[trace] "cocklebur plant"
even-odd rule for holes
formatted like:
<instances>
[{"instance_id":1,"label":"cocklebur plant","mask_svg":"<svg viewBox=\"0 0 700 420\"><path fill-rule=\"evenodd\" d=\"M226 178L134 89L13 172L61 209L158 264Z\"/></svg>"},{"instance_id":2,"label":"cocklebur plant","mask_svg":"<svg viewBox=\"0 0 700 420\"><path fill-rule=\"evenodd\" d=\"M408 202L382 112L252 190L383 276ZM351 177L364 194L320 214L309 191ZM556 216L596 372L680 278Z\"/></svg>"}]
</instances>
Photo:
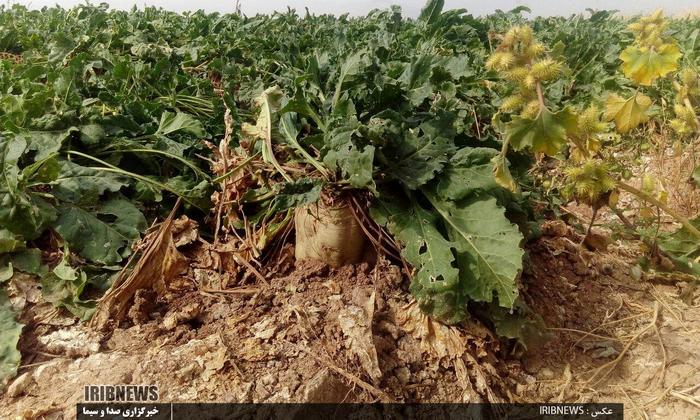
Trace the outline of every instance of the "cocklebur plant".
<instances>
[{"instance_id":1,"label":"cocklebur plant","mask_svg":"<svg viewBox=\"0 0 700 420\"><path fill-rule=\"evenodd\" d=\"M620 53L621 71L635 88L631 93L608 92L602 113L594 103L585 109L574 110L565 104L560 110L554 112L546 101L543 86L560 76L564 65L548 56L546 47L534 38L532 30L525 26L515 26L499 38L501 42L486 63L487 68L494 71L508 84L509 94L502 102L499 112L494 118L495 125L502 133L502 152L493 159L495 177L502 186L515 191L516 186L508 170L506 156L510 146L517 151L528 148L537 155L558 156L563 162L564 183L562 190L564 197L592 206L595 214L604 204L615 208L619 190L627 191L646 205L654 206L676 219L690 235L700 240L700 231L689 221L667 205L665 191L656 187L658 182L646 183L655 187L639 189L622 181L622 177L613 171L614 158L607 153L601 139L608 130L611 122L619 135L627 135L653 117L651 112L653 100L642 92L663 77L677 76L674 86L677 92L674 112L675 118L668 124L681 136L698 131L698 122L693 103L698 91L698 81L691 69L676 73L682 55L676 42L666 31L667 22L660 11L630 24L627 29L634 35L634 41ZM502 114L508 115L511 120L503 122ZM568 148L567 158L562 152Z\"/></svg>"},{"instance_id":2,"label":"cocklebur plant","mask_svg":"<svg viewBox=\"0 0 700 420\"><path fill-rule=\"evenodd\" d=\"M549 155L556 154L567 141L567 135L576 131L576 117L569 107L552 111L546 104L543 86L559 77L564 64L548 56L545 45L535 39L532 29L528 26L521 25L512 28L504 34L495 36L500 42L496 49L486 62L486 67L495 72L506 81L510 93L502 102L498 112L493 118L494 126L500 127L505 133L501 153L494 158L494 177L500 185L515 192L518 188L508 168L506 157L509 147L520 150L530 147L532 151ZM502 122L503 115L510 115L510 121Z\"/></svg>"}]
</instances>

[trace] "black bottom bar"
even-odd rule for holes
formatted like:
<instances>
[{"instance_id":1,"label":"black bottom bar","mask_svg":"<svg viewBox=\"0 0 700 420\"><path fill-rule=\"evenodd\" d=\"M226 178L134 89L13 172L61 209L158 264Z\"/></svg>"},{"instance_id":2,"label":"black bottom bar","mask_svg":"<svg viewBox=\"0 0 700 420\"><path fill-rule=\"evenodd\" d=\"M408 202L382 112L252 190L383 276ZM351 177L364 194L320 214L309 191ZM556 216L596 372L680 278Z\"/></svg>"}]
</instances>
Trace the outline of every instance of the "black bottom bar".
<instances>
[{"instance_id":1,"label":"black bottom bar","mask_svg":"<svg viewBox=\"0 0 700 420\"><path fill-rule=\"evenodd\" d=\"M326 420L337 419L377 420L382 419L400 420L409 419L425 420L458 419L499 419L519 420L532 419L570 419L623 420L623 404L614 403L580 404L279 404L185 403L166 404L112 403L86 403L77 405L77 420L102 419L201 420L236 419L266 420L271 419L297 420L316 419Z\"/></svg>"}]
</instances>

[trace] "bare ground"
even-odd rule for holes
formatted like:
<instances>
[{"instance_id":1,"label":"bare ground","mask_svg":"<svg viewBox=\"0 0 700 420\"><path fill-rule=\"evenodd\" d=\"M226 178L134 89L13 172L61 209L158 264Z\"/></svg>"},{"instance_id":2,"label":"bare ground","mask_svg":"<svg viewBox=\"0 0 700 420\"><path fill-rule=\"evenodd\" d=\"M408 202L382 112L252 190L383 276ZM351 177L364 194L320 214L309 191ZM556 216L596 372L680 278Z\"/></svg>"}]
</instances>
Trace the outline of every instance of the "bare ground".
<instances>
[{"instance_id":1,"label":"bare ground","mask_svg":"<svg viewBox=\"0 0 700 420\"><path fill-rule=\"evenodd\" d=\"M629 418L692 419L700 413L700 295L687 283L650 278L633 270L640 252L634 245L617 243L593 253L578 245L579 239L568 227L558 226L531 246L523 278L525 302L542 315L554 337L545 346L516 359L486 328L474 321L461 328L446 327L427 320L411 302L406 282L398 267L383 261L376 265L362 264L335 269L311 263L292 267L291 258L276 268L279 275L262 284L217 290L221 274L211 270L193 269L170 284L171 294L166 300L147 290L138 293L126 319L101 334L77 324L41 303L37 283L27 278L14 278L13 303L22 310L22 320L26 325L20 346L24 357L18 376L0 398L0 418L74 418L74 405L82 399L84 384L157 384L163 401L274 402L354 402L377 401L424 402L513 401L624 402Z\"/></svg>"}]
</instances>

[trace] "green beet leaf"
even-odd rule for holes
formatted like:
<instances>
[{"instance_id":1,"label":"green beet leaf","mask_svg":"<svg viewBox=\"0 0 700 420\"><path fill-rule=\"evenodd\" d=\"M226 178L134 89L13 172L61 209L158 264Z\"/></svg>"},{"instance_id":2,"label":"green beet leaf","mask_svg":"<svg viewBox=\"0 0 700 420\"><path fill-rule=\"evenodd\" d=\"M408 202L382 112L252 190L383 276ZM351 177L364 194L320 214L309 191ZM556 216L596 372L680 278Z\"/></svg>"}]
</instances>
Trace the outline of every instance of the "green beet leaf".
<instances>
[{"instance_id":1,"label":"green beet leaf","mask_svg":"<svg viewBox=\"0 0 700 420\"><path fill-rule=\"evenodd\" d=\"M522 268L522 259L524 252L520 245L523 240L522 233L505 217L504 209L498 206L495 197L475 197L459 202L443 201L429 193L428 196L434 207L444 220L451 238L456 247L460 272L461 284L465 293L473 300L491 302L496 295L501 306L511 308L518 295L517 279Z\"/></svg>"},{"instance_id":2,"label":"green beet leaf","mask_svg":"<svg viewBox=\"0 0 700 420\"><path fill-rule=\"evenodd\" d=\"M443 137L430 138L426 136L419 136L409 131L398 144L391 145L399 152L394 156L389 156L389 163L387 167L387 174L391 177L398 180L413 190L418 188L434 178L436 174L441 171L449 158L454 152L455 148L452 142Z\"/></svg>"},{"instance_id":3,"label":"green beet leaf","mask_svg":"<svg viewBox=\"0 0 700 420\"><path fill-rule=\"evenodd\" d=\"M402 256L417 269L411 284L411 291L416 298L422 310L440 321L451 324L458 323L466 318L467 301L460 284L460 274L453 252L453 244L442 233L440 227L441 219L433 212L425 209L412 199L409 204L403 204L400 197L385 194L371 210L372 217L381 225L386 226L403 247Z\"/></svg>"},{"instance_id":4,"label":"green beet leaf","mask_svg":"<svg viewBox=\"0 0 700 420\"><path fill-rule=\"evenodd\" d=\"M449 200L460 200L475 193L487 192L499 188L499 186L494 177L492 159L498 154L497 150L488 148L463 148L453 155L439 178L437 186L437 193L441 198Z\"/></svg>"},{"instance_id":5,"label":"green beet leaf","mask_svg":"<svg viewBox=\"0 0 700 420\"><path fill-rule=\"evenodd\" d=\"M146 229L146 221L142 213L131 203L123 199L113 198L101 204L92 212L71 204L64 204L59 207L59 216L54 224L54 228L69 245L73 249L85 258L91 261L108 265L119 263L129 252L128 245L140 237L140 233Z\"/></svg>"},{"instance_id":6,"label":"green beet leaf","mask_svg":"<svg viewBox=\"0 0 700 420\"><path fill-rule=\"evenodd\" d=\"M68 260L68 252L67 250L64 257L61 261L53 270L47 273L41 278L42 293L43 299L57 307L62 307L66 309L74 315L84 320L88 319L94 311L94 301L83 301L80 297L88 283L86 272L79 271L71 266Z\"/></svg>"},{"instance_id":7,"label":"green beet leaf","mask_svg":"<svg viewBox=\"0 0 700 420\"><path fill-rule=\"evenodd\" d=\"M436 22L442 12L444 5L444 0L429 0L426 4L421 10L418 20L427 24L431 24Z\"/></svg>"},{"instance_id":8,"label":"green beet leaf","mask_svg":"<svg viewBox=\"0 0 700 420\"><path fill-rule=\"evenodd\" d=\"M284 211L296 207L301 207L318 201L320 197L321 191L323 185L319 180L305 179L301 179L291 183L285 183L275 197L273 208L276 211Z\"/></svg>"},{"instance_id":9,"label":"green beet leaf","mask_svg":"<svg viewBox=\"0 0 700 420\"><path fill-rule=\"evenodd\" d=\"M27 148L30 150L36 151L36 160L41 160L49 156L58 152L61 148L63 144L73 133L79 131L74 127L72 127L67 130L54 132L48 131L35 131L22 134L20 135L25 138L28 144Z\"/></svg>"},{"instance_id":10,"label":"green beet leaf","mask_svg":"<svg viewBox=\"0 0 700 420\"><path fill-rule=\"evenodd\" d=\"M22 330L23 324L16 321L15 315L9 299L5 291L0 288L0 381L4 380L15 375L21 360L21 355L17 347Z\"/></svg>"},{"instance_id":11,"label":"green beet leaf","mask_svg":"<svg viewBox=\"0 0 700 420\"><path fill-rule=\"evenodd\" d=\"M681 227L673 233L661 235L657 245L666 253L671 256L675 263L684 271L700 276L700 240L685 228ZM700 217L696 217L695 219L691 220L691 224L700 230Z\"/></svg>"},{"instance_id":12,"label":"green beet leaf","mask_svg":"<svg viewBox=\"0 0 700 420\"><path fill-rule=\"evenodd\" d=\"M0 228L0 254L11 253L19 250L25 248L25 243L23 238L9 231L9 230Z\"/></svg>"},{"instance_id":13,"label":"green beet leaf","mask_svg":"<svg viewBox=\"0 0 700 420\"><path fill-rule=\"evenodd\" d=\"M19 136L4 137L0 136L0 179L0 226L29 240L38 237L44 229L56 216L54 208L42 198L30 191L25 190L24 182L21 178L20 169L18 165L20 157L24 154L27 148L27 141Z\"/></svg>"},{"instance_id":14,"label":"green beet leaf","mask_svg":"<svg viewBox=\"0 0 700 420\"><path fill-rule=\"evenodd\" d=\"M58 177L53 183L53 193L55 197L61 200L73 203L92 205L98 201L99 197L108 192L117 192L128 184L124 179L115 174L97 170L92 168L81 166L69 161L63 161L61 164L61 170Z\"/></svg>"},{"instance_id":15,"label":"green beet leaf","mask_svg":"<svg viewBox=\"0 0 700 420\"><path fill-rule=\"evenodd\" d=\"M175 113L167 112L167 111L162 114L156 134L157 135L167 136L174 133L179 132L187 133L200 138L206 138L207 134L202 125L201 122L191 115L181 112Z\"/></svg>"},{"instance_id":16,"label":"green beet leaf","mask_svg":"<svg viewBox=\"0 0 700 420\"><path fill-rule=\"evenodd\" d=\"M374 188L373 173L374 154L375 150L374 146L368 145L362 147L357 145L353 137L357 132L359 125L356 120L352 120L344 124L336 127L326 134L326 143L328 149L323 158L323 163L330 169L335 172L340 172L341 176L346 180L355 188Z\"/></svg>"}]
</instances>

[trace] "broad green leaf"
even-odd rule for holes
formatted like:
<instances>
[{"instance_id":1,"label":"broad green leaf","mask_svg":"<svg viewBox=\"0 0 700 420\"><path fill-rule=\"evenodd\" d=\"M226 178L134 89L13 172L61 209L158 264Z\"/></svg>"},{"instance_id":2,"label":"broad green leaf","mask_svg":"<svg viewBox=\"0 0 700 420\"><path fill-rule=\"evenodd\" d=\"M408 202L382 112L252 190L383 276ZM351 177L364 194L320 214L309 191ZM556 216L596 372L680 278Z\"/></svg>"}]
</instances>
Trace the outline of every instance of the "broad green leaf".
<instances>
[{"instance_id":1,"label":"broad green leaf","mask_svg":"<svg viewBox=\"0 0 700 420\"><path fill-rule=\"evenodd\" d=\"M125 199L119 198L113 198L104 202L97 208L96 213L101 216L107 216L115 221L110 223L112 227L126 238L130 243L140 238L141 232L145 231L148 226L147 222L141 211L130 202Z\"/></svg>"},{"instance_id":2,"label":"broad green leaf","mask_svg":"<svg viewBox=\"0 0 700 420\"><path fill-rule=\"evenodd\" d=\"M424 22L429 25L435 23L439 17L444 7L444 0L429 0L422 9L418 18L419 21Z\"/></svg>"},{"instance_id":3,"label":"broad green leaf","mask_svg":"<svg viewBox=\"0 0 700 420\"><path fill-rule=\"evenodd\" d=\"M116 174L97 170L92 168L81 166L69 161L63 161L61 164L61 170L59 176L53 183L53 195L60 200L78 204L94 205L98 201L99 197L108 192L117 192L123 187L129 185L126 181Z\"/></svg>"},{"instance_id":4,"label":"broad green leaf","mask_svg":"<svg viewBox=\"0 0 700 420\"><path fill-rule=\"evenodd\" d=\"M128 246L139 237L141 231L145 230L146 226L145 218L135 206L124 199L114 198L100 205L93 213L71 204L64 204L59 207L60 214L53 227L69 245L73 249L85 258L91 261L108 265L120 262L129 251ZM110 222L102 221L98 216L109 216Z\"/></svg>"},{"instance_id":5,"label":"broad green leaf","mask_svg":"<svg viewBox=\"0 0 700 420\"><path fill-rule=\"evenodd\" d=\"M66 255L56 267L41 278L42 293L43 299L57 307L63 307L82 320L88 319L94 311L94 301L83 301L80 297L88 283L87 277L85 272L80 272L71 266Z\"/></svg>"},{"instance_id":6,"label":"broad green leaf","mask_svg":"<svg viewBox=\"0 0 700 420\"><path fill-rule=\"evenodd\" d=\"M291 113L296 113L302 116L310 118L315 122L321 130L325 130L325 125L318 113L312 108L306 97L303 89L298 88L295 93L294 97L287 102L279 111L282 115L280 124L290 124L292 116Z\"/></svg>"},{"instance_id":7,"label":"broad green leaf","mask_svg":"<svg viewBox=\"0 0 700 420\"><path fill-rule=\"evenodd\" d=\"M661 249L673 258L673 259L683 270L700 276L700 240L685 228L683 227L672 233L661 235L658 244ZM695 227L700 229L700 216L690 222Z\"/></svg>"},{"instance_id":8,"label":"broad green leaf","mask_svg":"<svg viewBox=\"0 0 700 420\"><path fill-rule=\"evenodd\" d=\"M392 144L395 154L388 156L387 175L392 178L400 181L410 189L413 190L418 188L434 178L436 174L442 170L449 158L455 152L455 147L451 141L443 137L431 138L427 136L419 137L412 132L407 132L400 140Z\"/></svg>"},{"instance_id":9,"label":"broad green leaf","mask_svg":"<svg viewBox=\"0 0 700 420\"><path fill-rule=\"evenodd\" d=\"M168 190L181 197L182 197L190 204L207 213L211 206L211 201L212 185L208 180L197 181L188 176L178 176L167 179L164 185L168 188Z\"/></svg>"},{"instance_id":10,"label":"broad green leaf","mask_svg":"<svg viewBox=\"0 0 700 420\"><path fill-rule=\"evenodd\" d=\"M54 155L52 155L40 160L38 160L22 169L22 178L25 182L36 183L50 183L56 179L60 171L60 165Z\"/></svg>"},{"instance_id":11,"label":"broad green leaf","mask_svg":"<svg viewBox=\"0 0 700 420\"><path fill-rule=\"evenodd\" d=\"M408 204L403 204L401 199L393 195L384 194L371 209L371 216L381 225L386 226L403 247L402 256L417 270L412 280L411 289L422 310L441 321L452 324L462 321L466 317L467 299L460 285L460 275L453 252L453 245L442 233L440 227L440 217L433 212L426 210L413 200Z\"/></svg>"},{"instance_id":12,"label":"broad green leaf","mask_svg":"<svg viewBox=\"0 0 700 420\"><path fill-rule=\"evenodd\" d=\"M182 112L174 113L166 111L161 116L160 122L156 134L166 136L173 133L180 132L186 133L201 138L207 137L207 134L202 125L201 122L191 115Z\"/></svg>"},{"instance_id":13,"label":"broad green leaf","mask_svg":"<svg viewBox=\"0 0 700 420\"><path fill-rule=\"evenodd\" d=\"M0 225L16 234L22 235L25 239L30 240L39 236L43 230L56 216L54 208L44 200L29 191L25 191L20 179L19 159L25 152L27 148L27 141L23 138L18 136L4 137L0 136Z\"/></svg>"},{"instance_id":14,"label":"broad green leaf","mask_svg":"<svg viewBox=\"0 0 700 420\"><path fill-rule=\"evenodd\" d=\"M13 277L14 273L14 268L12 263L8 262L7 264L2 264L4 263L0 262L0 284L2 284L8 281Z\"/></svg>"},{"instance_id":15,"label":"broad green leaf","mask_svg":"<svg viewBox=\"0 0 700 420\"><path fill-rule=\"evenodd\" d=\"M370 187L373 183L373 178L372 174L375 148L370 145L364 147L361 151L354 144L350 144L333 153L329 153L324 161L340 169L343 176L350 184L353 188L365 188Z\"/></svg>"},{"instance_id":16,"label":"broad green leaf","mask_svg":"<svg viewBox=\"0 0 700 420\"><path fill-rule=\"evenodd\" d=\"M445 221L450 237L455 245L458 255L457 260L459 264L462 288L472 300L490 302L497 296L500 306L511 308L518 295L517 279L522 268L522 259L524 252L520 245L523 238L518 228L505 217L504 209L498 206L495 198L474 197L460 202L443 201L428 193L429 199L439 214Z\"/></svg>"},{"instance_id":17,"label":"broad green leaf","mask_svg":"<svg viewBox=\"0 0 700 420\"><path fill-rule=\"evenodd\" d=\"M637 93L628 99L625 99L615 94L610 94L606 100L604 116L605 120L610 121L614 120L616 128L619 133L625 133L647 121L650 117L647 112L652 103L650 98L640 93Z\"/></svg>"},{"instance_id":18,"label":"broad green leaf","mask_svg":"<svg viewBox=\"0 0 700 420\"><path fill-rule=\"evenodd\" d=\"M362 149L354 143L353 137L358 130L359 124L356 120L351 120L327 132L325 136L325 141L328 149L323 157L323 162L325 166L334 172L340 172L341 176L346 180L355 188L373 188L374 183L373 179L374 147L370 145L365 146Z\"/></svg>"},{"instance_id":19,"label":"broad green leaf","mask_svg":"<svg viewBox=\"0 0 700 420\"><path fill-rule=\"evenodd\" d=\"M361 50L347 57L341 67L336 81L335 90L332 102L332 110L338 105L344 85L349 77L358 74L364 65L364 56L367 51Z\"/></svg>"},{"instance_id":20,"label":"broad green leaf","mask_svg":"<svg viewBox=\"0 0 700 420\"><path fill-rule=\"evenodd\" d=\"M499 187L493 175L493 166L492 161L498 152L494 149L486 148L472 148L469 147L458 150L452 157L442 173L438 178L437 193L442 199L459 200L470 195L492 190Z\"/></svg>"},{"instance_id":21,"label":"broad green leaf","mask_svg":"<svg viewBox=\"0 0 700 420\"><path fill-rule=\"evenodd\" d=\"M462 78L474 75L474 69L470 65L470 60L468 55L460 55L454 56L446 60L445 64L445 68L450 74L455 81L457 81Z\"/></svg>"},{"instance_id":22,"label":"broad green leaf","mask_svg":"<svg viewBox=\"0 0 700 420\"><path fill-rule=\"evenodd\" d=\"M20 236L16 235L8 230L6 229L0 228L0 254L9 253L14 252L21 249L24 249L25 245L24 239Z\"/></svg>"},{"instance_id":23,"label":"broad green leaf","mask_svg":"<svg viewBox=\"0 0 700 420\"><path fill-rule=\"evenodd\" d=\"M80 127L80 139L84 144L89 145L95 145L99 144L102 139L105 138L106 134L104 127L102 125L94 124L89 124Z\"/></svg>"},{"instance_id":24,"label":"broad green leaf","mask_svg":"<svg viewBox=\"0 0 700 420\"><path fill-rule=\"evenodd\" d=\"M0 382L15 375L21 360L21 355L17 347L22 332L23 324L16 321L15 314L9 299L4 289L0 289Z\"/></svg>"},{"instance_id":25,"label":"broad green leaf","mask_svg":"<svg viewBox=\"0 0 700 420\"><path fill-rule=\"evenodd\" d=\"M407 65L399 80L406 91L410 101L413 106L419 106L432 93L433 89L430 83L430 78L432 74L433 56L425 54L412 59L411 63Z\"/></svg>"},{"instance_id":26,"label":"broad green leaf","mask_svg":"<svg viewBox=\"0 0 700 420\"><path fill-rule=\"evenodd\" d=\"M0 257L0 264L5 260L13 266L14 270L36 275L40 276L46 273L48 267L42 263L42 254L40 250L36 248L28 248Z\"/></svg>"},{"instance_id":27,"label":"broad green leaf","mask_svg":"<svg viewBox=\"0 0 700 420\"><path fill-rule=\"evenodd\" d=\"M506 130L505 135L511 146L516 150L521 150L527 147L531 148L533 152L541 152L553 157L567 142L567 135L577 132L577 116L567 107L555 113L553 113L546 108L542 109L535 119L531 119L515 116L511 122L506 124Z\"/></svg>"},{"instance_id":28,"label":"broad green leaf","mask_svg":"<svg viewBox=\"0 0 700 420\"><path fill-rule=\"evenodd\" d=\"M664 44L657 49L655 48L641 47L634 45L629 46L620 54L620 58L623 62L622 67L625 76L639 84L646 86L651 85L654 80L678 69L678 61L682 55L677 45L673 44Z\"/></svg>"},{"instance_id":29,"label":"broad green leaf","mask_svg":"<svg viewBox=\"0 0 700 420\"><path fill-rule=\"evenodd\" d=\"M2 171L2 184L0 184L0 193L6 193L13 194L19 189L19 176L20 172L18 164L20 158L24 153L28 143L21 137L0 137L0 171Z\"/></svg>"},{"instance_id":30,"label":"broad green leaf","mask_svg":"<svg viewBox=\"0 0 700 420\"><path fill-rule=\"evenodd\" d=\"M28 145L26 149L36 151L35 160L41 160L58 152L61 148L63 144L73 133L79 131L74 127L67 129L69 130L52 132L48 131L36 131L24 133L20 135L26 139Z\"/></svg>"},{"instance_id":31,"label":"broad green leaf","mask_svg":"<svg viewBox=\"0 0 700 420\"><path fill-rule=\"evenodd\" d=\"M150 145L153 149L161 151L173 156L180 157L180 158L184 156L186 150L191 147L189 144L184 144L163 136L158 136L156 140Z\"/></svg>"}]
</instances>

